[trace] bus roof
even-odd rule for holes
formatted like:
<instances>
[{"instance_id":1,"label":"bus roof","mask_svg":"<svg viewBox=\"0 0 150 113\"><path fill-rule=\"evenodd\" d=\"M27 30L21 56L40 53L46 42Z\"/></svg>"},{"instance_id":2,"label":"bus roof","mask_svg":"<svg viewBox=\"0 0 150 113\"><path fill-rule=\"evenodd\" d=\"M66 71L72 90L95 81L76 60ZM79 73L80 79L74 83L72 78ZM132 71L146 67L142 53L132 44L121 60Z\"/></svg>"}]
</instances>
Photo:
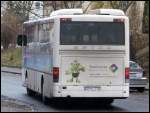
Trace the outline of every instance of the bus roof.
<instances>
[{"instance_id":1,"label":"bus roof","mask_svg":"<svg viewBox=\"0 0 150 113\"><path fill-rule=\"evenodd\" d=\"M98 18L102 17L109 18L122 18L126 19L128 17L126 16L116 16L112 15L114 16L110 15L95 15L89 14L86 14L82 15L61 15L49 17L39 19L35 20L31 20L31 21L24 22L24 24L30 24L41 23L45 23L49 21L50 23L50 19L53 23L54 19L59 18L84 18L82 19L91 18Z\"/></svg>"}]
</instances>

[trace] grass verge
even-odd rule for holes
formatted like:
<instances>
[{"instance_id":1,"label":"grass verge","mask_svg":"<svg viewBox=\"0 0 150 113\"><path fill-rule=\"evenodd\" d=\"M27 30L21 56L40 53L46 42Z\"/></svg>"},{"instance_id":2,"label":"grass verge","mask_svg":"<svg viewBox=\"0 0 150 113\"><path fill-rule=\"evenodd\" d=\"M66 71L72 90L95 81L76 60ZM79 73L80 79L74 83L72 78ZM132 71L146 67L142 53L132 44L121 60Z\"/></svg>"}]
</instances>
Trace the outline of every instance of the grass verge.
<instances>
[{"instance_id":1,"label":"grass verge","mask_svg":"<svg viewBox=\"0 0 150 113\"><path fill-rule=\"evenodd\" d=\"M1 50L1 68L2 66L11 67L21 67L22 59L22 49L20 48L10 48L6 50Z\"/></svg>"}]
</instances>

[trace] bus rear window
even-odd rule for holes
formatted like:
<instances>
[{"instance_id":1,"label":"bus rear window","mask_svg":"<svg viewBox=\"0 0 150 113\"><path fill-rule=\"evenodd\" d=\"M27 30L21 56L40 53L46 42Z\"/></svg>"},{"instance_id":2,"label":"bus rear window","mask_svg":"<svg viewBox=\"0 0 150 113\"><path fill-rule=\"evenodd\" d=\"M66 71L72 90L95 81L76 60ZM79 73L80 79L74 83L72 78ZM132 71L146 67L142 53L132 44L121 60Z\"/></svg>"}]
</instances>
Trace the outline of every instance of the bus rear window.
<instances>
[{"instance_id":1,"label":"bus rear window","mask_svg":"<svg viewBox=\"0 0 150 113\"><path fill-rule=\"evenodd\" d=\"M61 22L60 29L60 44L63 45L124 45L125 43L125 32L124 23L112 22L71 22L65 21L67 22Z\"/></svg>"}]
</instances>

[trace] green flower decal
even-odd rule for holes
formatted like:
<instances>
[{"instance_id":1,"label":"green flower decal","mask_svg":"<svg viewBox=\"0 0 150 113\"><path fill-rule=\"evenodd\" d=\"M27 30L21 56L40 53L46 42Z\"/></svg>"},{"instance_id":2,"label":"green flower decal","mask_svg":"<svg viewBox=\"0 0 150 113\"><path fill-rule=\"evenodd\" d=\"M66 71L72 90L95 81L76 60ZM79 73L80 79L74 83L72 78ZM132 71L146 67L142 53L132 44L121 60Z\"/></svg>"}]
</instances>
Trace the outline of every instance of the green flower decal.
<instances>
[{"instance_id":1,"label":"green flower decal","mask_svg":"<svg viewBox=\"0 0 150 113\"><path fill-rule=\"evenodd\" d=\"M71 64L71 68L70 66L69 71L68 69L65 73L66 75L70 75L73 77L69 80L66 81L69 82L73 82L75 78L76 82L76 83L80 83L79 76L80 72L84 72L85 71L85 67L81 65L81 64L76 61L78 60L74 60L73 64L72 62Z\"/></svg>"}]
</instances>

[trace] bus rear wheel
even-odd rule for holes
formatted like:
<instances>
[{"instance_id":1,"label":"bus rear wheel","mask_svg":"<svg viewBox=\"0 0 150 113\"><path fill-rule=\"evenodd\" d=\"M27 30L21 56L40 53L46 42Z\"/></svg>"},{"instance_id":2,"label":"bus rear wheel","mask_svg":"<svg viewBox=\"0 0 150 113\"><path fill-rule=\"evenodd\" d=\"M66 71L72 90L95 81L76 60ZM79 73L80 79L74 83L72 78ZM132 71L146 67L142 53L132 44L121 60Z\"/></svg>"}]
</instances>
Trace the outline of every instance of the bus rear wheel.
<instances>
[{"instance_id":1,"label":"bus rear wheel","mask_svg":"<svg viewBox=\"0 0 150 113\"><path fill-rule=\"evenodd\" d=\"M110 99L106 100L106 105L111 105L114 101L114 99Z\"/></svg>"},{"instance_id":2,"label":"bus rear wheel","mask_svg":"<svg viewBox=\"0 0 150 113\"><path fill-rule=\"evenodd\" d=\"M143 93L145 90L145 88L143 87L139 88L137 88L138 92L139 92Z\"/></svg>"},{"instance_id":3,"label":"bus rear wheel","mask_svg":"<svg viewBox=\"0 0 150 113\"><path fill-rule=\"evenodd\" d=\"M114 99L100 99L101 103L101 105L108 106L110 106L114 101Z\"/></svg>"},{"instance_id":4,"label":"bus rear wheel","mask_svg":"<svg viewBox=\"0 0 150 113\"><path fill-rule=\"evenodd\" d=\"M27 89L27 95L32 96L36 95L35 94L35 92L28 88Z\"/></svg>"},{"instance_id":5,"label":"bus rear wheel","mask_svg":"<svg viewBox=\"0 0 150 113\"><path fill-rule=\"evenodd\" d=\"M42 100L45 105L48 105L48 98L42 94Z\"/></svg>"},{"instance_id":6,"label":"bus rear wheel","mask_svg":"<svg viewBox=\"0 0 150 113\"><path fill-rule=\"evenodd\" d=\"M44 94L44 79L42 75L41 82L41 97L44 104L47 105L48 103L48 99Z\"/></svg>"}]
</instances>

